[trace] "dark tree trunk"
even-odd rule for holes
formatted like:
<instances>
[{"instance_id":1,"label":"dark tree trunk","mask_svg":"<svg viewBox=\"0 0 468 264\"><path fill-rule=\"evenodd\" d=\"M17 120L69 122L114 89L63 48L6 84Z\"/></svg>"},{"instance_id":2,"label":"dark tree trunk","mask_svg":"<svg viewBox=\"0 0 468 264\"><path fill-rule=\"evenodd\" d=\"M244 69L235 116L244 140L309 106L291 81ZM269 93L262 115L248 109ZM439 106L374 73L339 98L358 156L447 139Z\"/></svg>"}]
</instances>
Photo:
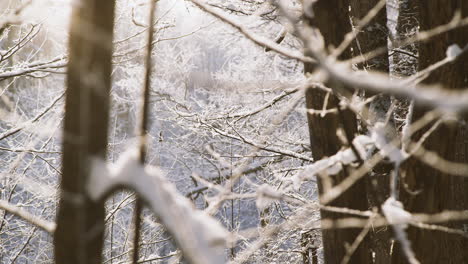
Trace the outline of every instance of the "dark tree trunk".
<instances>
[{"instance_id":1,"label":"dark tree trunk","mask_svg":"<svg viewBox=\"0 0 468 264\"><path fill-rule=\"evenodd\" d=\"M404 46L400 46L401 42L408 38L415 36L417 33L419 23L418 20L418 2L413 0L398 0L398 14L397 23L395 31L396 31L392 41L392 47L391 54L394 65L393 72L396 77L413 75L417 70L418 60L418 47L417 43Z\"/></svg>"},{"instance_id":2,"label":"dark tree trunk","mask_svg":"<svg viewBox=\"0 0 468 264\"><path fill-rule=\"evenodd\" d=\"M409 211L416 213L435 213L447 210L468 210L468 179L445 174L423 164L413 157L404 164L402 181L401 192L405 207ZM407 232L417 258L422 263L468 263L468 239L459 236L438 231L423 230L410 227ZM424 144L425 148L436 152L442 157L448 160L464 163L468 163L468 129L462 122L468 121L468 115L463 115L460 122L442 125L431 134ZM464 0L437 0L427 1L419 0L420 30L427 30L450 21L457 10L461 10L464 18L468 15L468 2ZM419 45L419 68L422 69L444 58L447 47L455 43L462 47L468 44L468 29L464 27L438 36ZM466 53L455 63L444 67L432 73L424 82L428 83L440 83L448 89L466 89L468 85L468 57ZM429 109L416 105L413 118L414 122ZM468 222L452 222L446 226L463 230L468 228ZM393 263L406 263L400 251L396 251ZM425 131L421 132L413 136L413 140L418 140ZM407 189L420 192L412 195Z\"/></svg>"},{"instance_id":3,"label":"dark tree trunk","mask_svg":"<svg viewBox=\"0 0 468 264\"><path fill-rule=\"evenodd\" d=\"M63 264L95 264L102 263L101 259L103 244L104 222L104 202L92 202L86 192L86 184L90 171L89 164L90 158L95 157L105 158L107 145L107 135L111 64L114 11L114 0L84 0L75 5L71 23L70 46L70 53L68 69L65 114L65 122L63 136L63 175L61 181L60 199L57 220L57 228L54 239L55 253L55 262Z\"/></svg>"},{"instance_id":4,"label":"dark tree trunk","mask_svg":"<svg viewBox=\"0 0 468 264\"><path fill-rule=\"evenodd\" d=\"M395 30L391 43L391 48L390 57L393 63L391 73L394 78L402 78L410 76L416 73L418 69L418 43L413 43L405 46L401 46L402 42L407 39L413 37L417 34L419 23L418 19L419 15L418 6L418 2L413 0L394 0L398 13ZM394 101L395 105L394 110L395 123L398 128L402 128L407 116L411 101L407 98L399 98Z\"/></svg>"},{"instance_id":5,"label":"dark tree trunk","mask_svg":"<svg viewBox=\"0 0 468 264\"><path fill-rule=\"evenodd\" d=\"M343 110L342 115L330 114L324 116L308 114L309 129L312 153L314 159L318 160L334 154L339 151L343 144L337 135L337 130L341 128L353 137L357 131L357 124L355 115L350 110ZM319 29L323 35L326 45L332 45L336 47L341 43L345 34L351 31L351 27L349 21L349 2L346 0L319 0L313 7L314 18L306 19L307 23ZM351 245L359 233L360 229L330 229L322 231L325 264L340 263L346 254L346 249L345 245ZM366 194L366 186L364 181L360 181L334 201L331 205L362 210L367 210L368 206ZM316 89L309 89L306 94L306 100L307 108L321 110L323 106L326 95L323 91ZM351 258L350 263L371 263L371 253L368 246L368 239L366 238L357 249ZM321 215L322 219L329 218L333 219L342 217L343 215L322 210ZM343 180L347 175L348 168L342 173L333 177L333 184L337 184ZM328 101L328 109L338 107L338 99L332 95ZM319 195L323 194L324 188L322 180L318 179L318 183ZM306 74L314 71L312 65L305 64L304 66ZM349 58L350 54L349 49L340 58ZM306 253L304 260L305 263L310 263Z\"/></svg>"},{"instance_id":6,"label":"dark tree trunk","mask_svg":"<svg viewBox=\"0 0 468 264\"><path fill-rule=\"evenodd\" d=\"M361 32L356 32L357 36L353 46L353 56L360 56L381 47L386 47L388 43L387 14L385 5L369 24L362 28ZM389 176L393 166L382 164L378 164L366 178L367 184L367 194L369 206L378 209L389 195ZM371 249L374 253L374 262L381 264L390 263L391 231L388 227L381 227L379 228L373 228L369 235L371 243ZM391 104L391 98L387 95L381 94L370 103L368 110L364 114L372 126L377 122L381 122L385 123L387 119L387 113ZM370 10L376 6L380 1L378 0L351 0L351 6L350 13L354 27L359 25L360 20L366 16ZM388 52L371 59L364 58L364 62L357 66L361 69L389 73L389 65ZM389 122L387 129L392 130L396 136L395 126L393 122ZM366 97L374 96L376 94L369 92L365 92ZM365 124L361 126L366 130Z\"/></svg>"}]
</instances>

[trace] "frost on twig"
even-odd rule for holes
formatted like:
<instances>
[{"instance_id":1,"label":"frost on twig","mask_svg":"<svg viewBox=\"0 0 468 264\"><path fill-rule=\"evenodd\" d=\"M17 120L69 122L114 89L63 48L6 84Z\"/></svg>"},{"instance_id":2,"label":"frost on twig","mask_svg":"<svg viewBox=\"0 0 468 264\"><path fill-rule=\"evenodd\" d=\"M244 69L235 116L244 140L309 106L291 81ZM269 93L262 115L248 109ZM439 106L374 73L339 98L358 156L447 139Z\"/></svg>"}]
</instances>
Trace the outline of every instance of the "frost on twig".
<instances>
[{"instance_id":1,"label":"frost on twig","mask_svg":"<svg viewBox=\"0 0 468 264\"><path fill-rule=\"evenodd\" d=\"M115 164L107 164L101 159L93 159L92 164L92 172L87 187L90 197L95 200L102 199L105 194L119 186L134 189L147 203L149 207L160 219L163 224L172 235L186 258L191 263L224 263L223 251L228 233L220 223L203 212L195 209L189 200L179 194L173 185L165 179L162 171L158 168L150 166L143 167L139 162L137 149L133 149L124 153Z\"/></svg>"},{"instance_id":2,"label":"frost on twig","mask_svg":"<svg viewBox=\"0 0 468 264\"><path fill-rule=\"evenodd\" d=\"M19 217L49 233L49 234L53 234L56 228L56 224L45 220L33 215L25 210L18 207L14 205L9 203L8 201L0 200L0 209L6 211Z\"/></svg>"}]
</instances>

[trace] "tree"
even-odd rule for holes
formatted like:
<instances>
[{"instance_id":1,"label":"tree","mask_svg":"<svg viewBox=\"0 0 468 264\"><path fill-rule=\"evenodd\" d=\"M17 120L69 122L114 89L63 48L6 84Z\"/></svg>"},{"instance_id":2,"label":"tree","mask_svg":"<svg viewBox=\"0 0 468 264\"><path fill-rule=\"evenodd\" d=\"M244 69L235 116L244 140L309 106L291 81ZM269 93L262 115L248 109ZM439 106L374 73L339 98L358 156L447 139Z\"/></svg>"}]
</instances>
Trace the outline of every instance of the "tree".
<instances>
[{"instance_id":1,"label":"tree","mask_svg":"<svg viewBox=\"0 0 468 264\"><path fill-rule=\"evenodd\" d=\"M73 15L70 40L70 55L68 68L63 147L63 172L61 180L60 202L57 218L57 229L54 236L55 252L55 262L60 263L101 263L104 234L104 220L105 214L103 201L93 201L86 190L86 186L91 170L90 160L94 157L106 157L107 146L110 86L114 12L114 0L100 1L88 0L75 7Z\"/></svg>"},{"instance_id":2,"label":"tree","mask_svg":"<svg viewBox=\"0 0 468 264\"><path fill-rule=\"evenodd\" d=\"M357 134L357 122L354 113L347 109L340 110L339 101L335 94L330 94L318 89L309 89L306 94L307 109L319 110L326 109L338 109L338 114L329 114L324 116L317 114L308 114L311 149L314 160L319 160L335 154L344 144L353 144L349 141ZM325 52L337 47L343 40L345 35L352 30L349 21L349 2L340 0L334 1L321 1L315 3L310 11L315 16L307 19L308 24L318 28L323 36L325 44ZM360 230L333 229L329 230L323 229L322 235L325 263L338 263L347 255L345 244L351 245L358 235ZM360 181L330 205L334 206L362 210L367 210L368 206L366 194L366 182ZM351 259L351 263L370 263L371 259L368 244L364 241L358 248ZM324 180L333 186L345 179L350 171L346 170L337 176L318 179L318 189L321 194L327 191ZM341 215L321 209L322 218L338 219ZM311 74L316 70L313 65L305 64L304 71ZM348 142L344 143L338 135L338 130L345 134ZM340 58L345 59L350 58L350 50L345 50ZM329 81L328 85L340 85ZM310 262L306 257L305 262Z\"/></svg>"},{"instance_id":3,"label":"tree","mask_svg":"<svg viewBox=\"0 0 468 264\"><path fill-rule=\"evenodd\" d=\"M437 170L415 158L411 158L404 165L402 169L401 193L405 202L405 207L412 212L425 213L434 213L446 210L468 210L468 182L466 178L454 175L445 171ZM438 231L410 228L408 235L417 258L423 263L431 263L435 260L446 263L462 263L468 259L468 240L460 236ZM466 114L460 114L460 119L454 122L444 121L438 124L438 120L427 125L425 129L416 134L412 138L416 143L429 133L428 137L424 141L423 147L427 150L437 154L442 159L457 163L467 163L467 132L464 123L467 119ZM447 49L453 44L463 48L468 42L468 32L466 27L439 35L425 42L419 43L419 70L423 70L448 56ZM457 13L463 17L468 16L468 5L463 1L418 1L420 30L428 30L449 22ZM423 82L429 84L436 83L443 84L446 89L455 90L466 89L468 77L466 70L468 63L466 53L452 63L444 66L440 69L431 73ZM414 107L413 122L434 109L418 104ZM452 222L446 226L467 231L467 221ZM393 263L401 263L403 257L398 253Z\"/></svg>"},{"instance_id":4,"label":"tree","mask_svg":"<svg viewBox=\"0 0 468 264\"><path fill-rule=\"evenodd\" d=\"M350 1L350 14L353 27L353 31L347 34L355 34L356 38L353 47L352 45L354 57L360 57L379 48L387 46L389 31L387 27L387 14L386 1L369 0L365 1ZM393 139L397 136L393 117L391 112L389 112L392 103L390 95L376 93L369 91L362 91L364 97L372 99L369 105L369 109L364 111L363 116L370 123L361 122L361 134L379 122L388 123L387 128L392 131ZM378 211L380 206L389 196L389 189L390 175L393 168L392 165L381 163L374 168L365 179L366 183L366 189L369 203L368 207ZM368 235L370 240L368 244L374 255L373 258L374 263L390 263L391 259L390 253L391 249L391 234L389 228L383 227L369 231ZM362 63L357 66L362 70L373 71L389 74L389 52L385 52L380 55L370 59L364 58ZM375 15L370 21L366 21L366 17L371 17L371 11L376 11Z\"/></svg>"}]
</instances>

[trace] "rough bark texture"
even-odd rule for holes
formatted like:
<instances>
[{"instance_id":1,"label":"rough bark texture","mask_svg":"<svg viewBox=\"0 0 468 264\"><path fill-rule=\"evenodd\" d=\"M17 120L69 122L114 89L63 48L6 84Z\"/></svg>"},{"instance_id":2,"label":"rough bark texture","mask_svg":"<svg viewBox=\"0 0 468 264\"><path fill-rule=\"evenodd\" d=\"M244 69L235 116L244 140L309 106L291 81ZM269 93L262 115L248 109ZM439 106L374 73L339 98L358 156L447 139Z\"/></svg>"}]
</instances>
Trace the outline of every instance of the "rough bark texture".
<instances>
[{"instance_id":1,"label":"rough bark texture","mask_svg":"<svg viewBox=\"0 0 468 264\"><path fill-rule=\"evenodd\" d=\"M393 37L391 53L394 65L393 70L393 74L398 77L401 76L408 76L413 74L417 71L418 59L418 47L417 43L404 46L400 46L401 41L414 36L417 32L419 23L418 20L418 5L417 1L411 0L398 0L398 15L395 35Z\"/></svg>"},{"instance_id":2,"label":"rough bark texture","mask_svg":"<svg viewBox=\"0 0 468 264\"><path fill-rule=\"evenodd\" d=\"M415 159L410 159L404 165L402 183L408 186L402 186L401 192L405 207L409 211L419 213L435 213L447 210L468 210L468 179L449 175L440 172L423 164ZM460 236L437 231L433 231L409 228L408 234L417 258L423 263L468 263L468 240ZM428 137L424 145L428 149L436 152L445 159L464 163L468 162L468 130L463 121L468 121L468 116L461 116L462 121L450 124L444 124ZM462 10L463 17L468 16L468 2L464 0L439 0L427 1L419 0L420 14L420 24L421 30L427 30L450 21L456 10ZM444 58L447 47L455 43L462 47L468 44L468 28L465 27L436 37L427 42L420 44L419 55L419 68L422 69ZM468 85L468 57L466 54L455 63L444 67L431 74L425 83L440 83L449 89L466 89ZM416 105L413 121L418 120L428 109ZM453 228L468 230L468 221L446 224ZM406 263L399 249L394 256L393 263ZM413 140L419 139L424 131L414 135ZM418 194L412 194L407 190L418 191Z\"/></svg>"},{"instance_id":3,"label":"rough bark texture","mask_svg":"<svg viewBox=\"0 0 468 264\"><path fill-rule=\"evenodd\" d=\"M75 6L71 24L70 45L70 52L67 82L67 94L65 110L65 121L63 139L63 173L61 181L61 191L57 221L57 228L54 239L56 263L71 264L97 264L102 262L103 235L104 231L104 202L92 202L86 193L85 186L89 173L89 159L93 156L105 157L107 145L107 130L109 103L114 8L114 0L84 0Z\"/></svg>"},{"instance_id":4,"label":"rough bark texture","mask_svg":"<svg viewBox=\"0 0 468 264\"><path fill-rule=\"evenodd\" d=\"M393 62L391 73L394 78L402 78L410 76L416 73L418 69L418 43L414 43L406 46L400 46L401 42L408 38L414 37L417 33L419 24L418 18L419 14L417 1L411 0L394 0L398 10L398 16L396 22L395 34L392 39L390 57ZM396 126L400 132L404 124L410 104L410 100L407 98L397 98L399 99L394 101L395 105L394 116Z\"/></svg>"},{"instance_id":5,"label":"rough bark texture","mask_svg":"<svg viewBox=\"0 0 468 264\"><path fill-rule=\"evenodd\" d=\"M360 56L378 48L387 46L388 31L387 26L387 16L386 7L383 7L373 20L360 31L357 36L353 46L353 56ZM367 195L370 207L379 208L389 195L389 177L392 166L380 164L366 177L367 183ZM390 263L391 230L385 226L379 228L375 228L368 234L371 242L371 249L375 254L375 263ZM391 100L390 96L381 94L369 104L369 110L364 113L372 125L378 122L385 122L388 116L386 116L391 104ZM379 0L351 0L351 6L350 13L354 27L357 26L360 20L367 15L370 10L380 2ZM388 52L371 59L366 59L363 64L358 65L359 69L389 73L389 65ZM389 122L388 129L394 131L394 126L393 122ZM365 97L375 96L375 93L366 92Z\"/></svg>"},{"instance_id":6,"label":"rough bark texture","mask_svg":"<svg viewBox=\"0 0 468 264\"><path fill-rule=\"evenodd\" d=\"M356 117L350 110L343 110L342 115L330 114L323 117L319 115L308 115L309 130L313 159L318 160L336 153L341 148L343 144L337 135L337 130L341 128L346 131L349 135L354 136L357 131ZM309 24L319 29L323 35L326 45L338 46L346 33L350 32L351 28L349 21L349 2L346 0L319 0L313 7L314 18L306 19ZM340 263L346 254L346 250L345 245L351 245L361 230L356 229L331 229L322 231L325 264ZM366 186L364 181L360 181L334 201L331 205L340 207L344 207L362 210L368 210L366 191ZM306 94L306 103L308 109L322 109L326 94L322 91L315 89L309 89ZM371 263L371 253L368 246L368 239L366 238L353 254L350 263ZM321 213L322 218L339 218L344 215L323 211ZM338 99L332 95L328 101L328 109L338 107ZM348 174L345 172L333 177L333 185L341 182ZM324 190L323 181L319 179L318 182L319 193L322 194ZM314 71L312 65L304 65L306 74ZM348 49L342 56L342 58L349 58L350 54ZM307 257L304 262L309 264Z\"/></svg>"}]
</instances>

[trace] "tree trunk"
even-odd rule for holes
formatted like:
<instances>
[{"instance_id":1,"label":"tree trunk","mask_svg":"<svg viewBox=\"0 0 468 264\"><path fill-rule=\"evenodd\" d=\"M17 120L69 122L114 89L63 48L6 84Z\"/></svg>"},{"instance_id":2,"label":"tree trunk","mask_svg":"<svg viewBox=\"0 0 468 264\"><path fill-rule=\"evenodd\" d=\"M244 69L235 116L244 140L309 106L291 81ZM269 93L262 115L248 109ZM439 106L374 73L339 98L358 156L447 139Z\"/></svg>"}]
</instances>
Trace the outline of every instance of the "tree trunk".
<instances>
[{"instance_id":1,"label":"tree trunk","mask_svg":"<svg viewBox=\"0 0 468 264\"><path fill-rule=\"evenodd\" d=\"M417 34L417 29L419 24L418 19L418 5L417 1L411 0L398 0L398 15L395 35L392 42L392 51L391 53L394 64L393 72L396 77L403 76L408 76L413 74L417 71L418 59L418 47L417 43L404 46L399 46L402 41L408 38L413 37Z\"/></svg>"},{"instance_id":2,"label":"tree trunk","mask_svg":"<svg viewBox=\"0 0 468 264\"><path fill-rule=\"evenodd\" d=\"M401 46L401 42L408 38L415 37L418 31L419 22L418 19L419 14L417 1L411 0L393 0L395 5L398 10L398 15L396 22L395 34L393 36L391 43L391 48L390 57L393 62L391 74L393 78L404 78L412 75L416 73L418 69L418 43ZM394 101L394 114L396 127L402 128L405 124L406 117L410 108L411 100L407 98L399 98Z\"/></svg>"},{"instance_id":3,"label":"tree trunk","mask_svg":"<svg viewBox=\"0 0 468 264\"><path fill-rule=\"evenodd\" d=\"M402 169L402 198L407 210L416 213L435 213L447 210L468 210L468 178L453 176L438 171L420 162L414 158L410 158L404 165ZM468 263L468 240L460 236L439 231L418 229L412 227L408 228L408 235L417 258L423 263ZM468 128L462 123L468 121L468 115L463 115L457 123L444 124L437 128L427 139L424 144L425 148L434 151L447 160L464 163L468 163ZM464 18L468 15L468 3L464 0L439 0L427 1L419 0L420 16L420 30L427 30L450 21L457 10L461 10ZM458 44L461 48L468 44L468 29L465 27L434 37L430 41L419 44L419 68L422 69L444 58L447 47L453 44ZM439 69L431 74L424 82L428 83L439 83L452 90L465 89L468 85L468 57L465 53L457 62ZM430 109L420 106L415 106L413 121L415 121ZM450 227L463 230L468 230L468 221L445 224ZM393 263L405 263L403 255L399 249L395 254ZM422 131L413 136L412 140L418 140L425 131ZM418 191L416 195L408 191Z\"/></svg>"},{"instance_id":4,"label":"tree trunk","mask_svg":"<svg viewBox=\"0 0 468 264\"><path fill-rule=\"evenodd\" d=\"M86 191L86 182L89 175L89 162L92 157L105 157L107 145L107 136L111 66L114 8L114 0L84 0L75 5L71 24L70 45L70 52L67 81L67 91L65 111L65 120L63 136L63 173L61 181L61 191L57 221L57 228L54 239L56 263L71 264L95 264L102 263L102 255L104 227L104 202L93 202L89 197Z\"/></svg>"},{"instance_id":5,"label":"tree trunk","mask_svg":"<svg viewBox=\"0 0 468 264\"><path fill-rule=\"evenodd\" d=\"M360 56L376 49L387 46L388 42L387 13L385 5L372 20L360 32L356 32L356 40L353 46L353 56ZM378 209L389 195L389 176L393 166L385 164L379 164L366 176L367 186L367 194L369 206ZM369 238L371 242L371 249L374 253L374 262L381 264L390 263L391 233L391 229L384 227L374 228L369 233ZM391 96L380 94L369 104L369 110L364 113L371 125L381 122L385 123L387 119L387 113L391 104ZM351 6L350 13L354 27L357 27L361 19L365 17L371 9L375 7L380 1L378 0L351 0ZM364 58L364 62L358 66L361 70L377 71L387 73L389 72L389 66L388 51L386 53L371 59ZM392 130L396 137L396 131L393 122L389 122L387 129ZM370 97L377 94L365 91L365 97ZM361 126L366 130L364 125Z\"/></svg>"},{"instance_id":6,"label":"tree trunk","mask_svg":"<svg viewBox=\"0 0 468 264\"><path fill-rule=\"evenodd\" d=\"M324 116L308 114L309 131L313 158L317 160L330 156L339 151L343 144L337 135L338 129L342 129L353 138L357 131L356 116L348 109L342 111L342 115L330 114ZM325 40L325 45L338 46L346 33L350 32L351 28L349 21L349 2L345 0L320 0L313 5L313 18L306 18L306 22L320 30ZM346 246L351 245L359 233L360 229L328 229L322 231L325 264L340 263L346 254ZM330 205L363 210L368 210L366 191L366 186L364 181L359 181ZM306 94L307 109L322 110L326 93L317 89L309 89ZM371 253L368 246L368 239L366 238L355 251L349 263L371 263ZM343 215L321 210L322 219L329 218L334 219L342 217ZM339 100L332 94L328 101L328 109L337 107ZM334 184L341 182L347 175L348 167L344 172L333 177ZM322 179L318 179L319 196L323 194L324 188ZM303 66L306 73L314 72L312 65L307 64ZM349 58L350 54L348 49L341 58ZM308 264L310 260L305 257L304 262Z\"/></svg>"}]
</instances>

